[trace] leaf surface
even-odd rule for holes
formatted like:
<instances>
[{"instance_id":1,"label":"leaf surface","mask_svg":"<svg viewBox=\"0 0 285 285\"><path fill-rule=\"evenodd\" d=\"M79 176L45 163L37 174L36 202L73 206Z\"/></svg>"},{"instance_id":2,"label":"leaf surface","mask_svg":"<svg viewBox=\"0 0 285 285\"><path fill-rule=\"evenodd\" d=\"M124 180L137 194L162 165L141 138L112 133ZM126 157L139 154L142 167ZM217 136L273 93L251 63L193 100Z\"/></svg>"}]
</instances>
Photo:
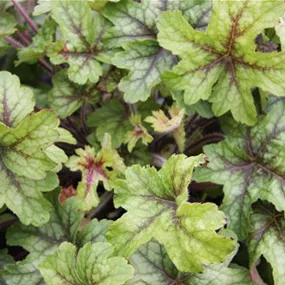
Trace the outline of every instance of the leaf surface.
<instances>
[{"instance_id":1,"label":"leaf surface","mask_svg":"<svg viewBox=\"0 0 285 285\"><path fill-rule=\"evenodd\" d=\"M133 276L133 270L131 266L127 264L126 260L121 257L113 257L113 249L111 245L107 243L97 242L92 245L88 243L82 248L79 251L77 255L77 262L75 263L76 248L71 243L63 243L55 254L45 260L40 266L40 270L48 285L77 285L86 284L90 285L94 284L99 285L118 285L125 284L125 282Z\"/></svg>"},{"instance_id":2,"label":"leaf surface","mask_svg":"<svg viewBox=\"0 0 285 285\"><path fill-rule=\"evenodd\" d=\"M281 211L285 211L285 194L284 166L283 162L284 156L284 147L285 129L283 125L284 120L285 108L284 102L279 102L274 104L271 110L266 116L260 117L258 123L253 127L248 127L236 123L228 118L224 122L224 129L226 136L226 140L219 143L204 147L204 151L208 157L210 162L207 169L200 169L197 173L197 180L202 181L210 181L215 183L224 185L224 192L225 196L223 202L222 209L229 218L229 228L233 230L242 239L247 238L249 223L248 218L251 212L251 205L259 199L268 201L274 204L277 210Z\"/></svg>"},{"instance_id":3,"label":"leaf surface","mask_svg":"<svg viewBox=\"0 0 285 285\"><path fill-rule=\"evenodd\" d=\"M115 190L115 207L120 206L129 211L119 219L110 225L110 229L107 235L108 240L114 245L117 252L122 256L129 257L138 248L153 237L157 239L160 243L165 245L167 251L172 261L180 271L187 271L198 272L203 270L201 264L221 263L235 247L235 242L230 239L216 234L215 230L221 228L225 223L225 218L222 212L218 211L217 206L209 203L203 204L187 202L188 195L187 188L191 179L193 168L203 162L203 156L187 158L183 155L173 155L164 165L160 172L151 167L132 166L126 170L126 179L117 183Z\"/></svg>"},{"instance_id":4,"label":"leaf surface","mask_svg":"<svg viewBox=\"0 0 285 285\"><path fill-rule=\"evenodd\" d=\"M86 1L59 0L59 1L51 1L51 14L53 18L58 24L63 37L60 42L58 41L49 47L48 54L53 64L69 63L68 74L70 80L82 85L88 82L95 83L98 81L103 72L101 65L96 58L99 56L102 48L101 39L104 33L104 22L101 16L97 14L93 18L91 9Z\"/></svg>"},{"instance_id":5,"label":"leaf surface","mask_svg":"<svg viewBox=\"0 0 285 285\"><path fill-rule=\"evenodd\" d=\"M155 240L151 240L151 241L139 248L130 258L130 264L135 268L135 274L134 278L127 282L127 285L135 285L139 284L150 285L154 284L159 285L169 285L173 284L190 285L221 285L219 284L228 285L252 285L250 278L249 271L244 268L236 266L233 268L229 268L224 264L208 266L204 269L203 273L198 274L180 273L178 271L168 256L164 247Z\"/></svg>"},{"instance_id":6,"label":"leaf surface","mask_svg":"<svg viewBox=\"0 0 285 285\"><path fill-rule=\"evenodd\" d=\"M79 183L77 189L78 193L77 197L81 204L81 209L87 211L99 204L99 198L97 192L97 187L100 181L102 181L105 189L109 191L113 189L113 184L120 175L124 173L125 167L122 159L116 150L111 147L111 139L109 135L105 135L102 147L100 151L96 153L94 149L89 146L85 146L85 150L81 149L76 150L76 155L70 157L66 165L72 171L76 171L80 170L82 173L82 179Z\"/></svg>"},{"instance_id":7,"label":"leaf surface","mask_svg":"<svg viewBox=\"0 0 285 285\"><path fill-rule=\"evenodd\" d=\"M251 217L251 223L252 227L248 242L249 244L249 251L251 266L255 266L261 256L262 256L271 264L273 272L274 282L275 285L279 285L284 284L285 280L285 275L284 271L285 263L284 259L285 251L285 236L284 238L285 223L284 214L274 213L274 211L264 208L259 208Z\"/></svg>"},{"instance_id":8,"label":"leaf surface","mask_svg":"<svg viewBox=\"0 0 285 285\"><path fill-rule=\"evenodd\" d=\"M264 29L274 26L284 11L284 2L277 0L272 2L248 0L229 2L214 0L212 15L207 29L207 33L193 29L179 11L168 11L159 16L158 25L159 32L158 37L159 44L164 48L171 51L182 59L174 69L164 73L163 78L168 87L177 91L184 91L185 104L191 105L201 99L208 100L213 103L212 108L215 115L219 117L230 110L236 120L252 126L256 121L256 110L250 88L257 87L279 96L284 96L285 84L283 79L285 75L284 63L285 59L285 52L266 53L256 52L255 39Z\"/></svg>"},{"instance_id":9,"label":"leaf surface","mask_svg":"<svg viewBox=\"0 0 285 285\"><path fill-rule=\"evenodd\" d=\"M117 66L121 68L130 70L129 74L121 80L119 87L121 91L125 92L124 97L127 102L132 103L140 101L146 101L149 97L153 88L161 82L161 74L172 67L176 60L172 54L159 46L156 40L157 30L155 21L159 14L167 10L181 10L192 24L196 26L203 23L199 22L209 10L212 3L207 1L203 2L194 0L170 1L150 1L144 0L139 3L129 0L124 0L117 3L111 3L106 6L102 13L114 24L114 27L109 29L104 37L104 41L108 47L123 47L124 51L118 53L112 62Z\"/></svg>"}]
</instances>

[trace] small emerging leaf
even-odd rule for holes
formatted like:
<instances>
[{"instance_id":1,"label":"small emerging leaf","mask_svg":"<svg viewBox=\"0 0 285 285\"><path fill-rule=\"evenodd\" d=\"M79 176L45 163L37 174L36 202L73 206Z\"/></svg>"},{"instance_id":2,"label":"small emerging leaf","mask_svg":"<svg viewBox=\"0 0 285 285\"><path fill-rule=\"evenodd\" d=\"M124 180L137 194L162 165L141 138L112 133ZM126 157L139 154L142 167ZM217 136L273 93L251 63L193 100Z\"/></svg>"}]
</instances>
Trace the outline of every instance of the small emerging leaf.
<instances>
[{"instance_id":1,"label":"small emerging leaf","mask_svg":"<svg viewBox=\"0 0 285 285\"><path fill-rule=\"evenodd\" d=\"M111 139L109 135L106 135L100 151L97 154L94 149L88 146L85 147L85 150L81 149L76 149L76 156L72 156L66 164L67 167L74 171L80 170L82 173L82 179L77 188L78 194L78 198L82 202L81 208L86 211L90 210L93 207L98 206L99 200L97 193L97 188L99 181L102 181L106 190L110 190L113 188L113 184L119 175L123 173L125 168L122 158L119 155L116 150L112 149L111 144Z\"/></svg>"}]
</instances>

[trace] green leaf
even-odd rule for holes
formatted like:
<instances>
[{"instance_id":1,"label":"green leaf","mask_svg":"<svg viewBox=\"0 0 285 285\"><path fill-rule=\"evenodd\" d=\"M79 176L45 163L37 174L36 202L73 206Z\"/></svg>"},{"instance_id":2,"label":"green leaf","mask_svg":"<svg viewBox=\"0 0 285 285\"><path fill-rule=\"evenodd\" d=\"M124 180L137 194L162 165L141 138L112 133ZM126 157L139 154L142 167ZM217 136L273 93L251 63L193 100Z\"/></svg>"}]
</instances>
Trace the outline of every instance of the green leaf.
<instances>
[{"instance_id":1,"label":"green leaf","mask_svg":"<svg viewBox=\"0 0 285 285\"><path fill-rule=\"evenodd\" d=\"M90 242L92 243L99 242L103 242L107 241L106 238L106 234L108 230L109 225L111 224L111 221L107 220L102 220L98 221L97 219L93 219L92 221L79 232L78 233L76 237L76 243L79 247L83 247L86 243Z\"/></svg>"},{"instance_id":2,"label":"green leaf","mask_svg":"<svg viewBox=\"0 0 285 285\"><path fill-rule=\"evenodd\" d=\"M54 253L63 241L75 243L80 223L84 216L83 212L78 211L78 203L75 198L70 198L65 201L63 205L58 202L58 191L53 192L48 194L47 200L53 205L50 215L49 221L41 227L27 226L18 223L9 228L7 235L8 244L12 246L20 246L30 252L29 257L30 260L36 261L35 264L37 265L47 257Z\"/></svg>"},{"instance_id":3,"label":"green leaf","mask_svg":"<svg viewBox=\"0 0 285 285\"><path fill-rule=\"evenodd\" d=\"M129 116L128 109L126 109L124 105L119 101L116 98L107 102L99 109L94 112L88 116L87 123L89 127L96 127L96 136L99 141L102 142L104 137L105 133L109 133L112 139L112 146L117 149L121 144L125 142L125 137L127 132L132 130L131 124L128 118Z\"/></svg>"},{"instance_id":4,"label":"green leaf","mask_svg":"<svg viewBox=\"0 0 285 285\"><path fill-rule=\"evenodd\" d=\"M25 87L20 87L20 83L17 77L3 70L0 74L0 154L1 158L0 165L0 177L2 182L2 186L0 190L0 207L6 204L21 220L25 224L31 223L38 226L48 221L49 217L50 203L45 200L41 192L53 190L58 184L58 177L50 171L59 170L61 163L68 159L63 152L53 144L61 140L61 132L58 127L59 121L53 112L45 110L29 115L34 106L34 100L32 91Z\"/></svg>"},{"instance_id":5,"label":"green leaf","mask_svg":"<svg viewBox=\"0 0 285 285\"><path fill-rule=\"evenodd\" d=\"M144 0L139 3L129 0L124 0L117 3L109 3L103 11L104 16L108 18L115 26L107 31L104 41L108 47L123 47L124 51L117 54L112 63L121 68L130 70L129 74L121 80L119 87L121 91L125 92L124 97L127 102L134 103L140 101L146 101L154 87L162 81L160 77L163 71L170 69L174 65L176 58L169 52L160 47L156 40L157 29L155 21L159 14L166 10L182 10L192 24L196 26L200 24L199 21L209 10L211 3L207 1L203 2L194 0L170 1L166 2L162 0L156 1L150 1Z\"/></svg>"},{"instance_id":6,"label":"green leaf","mask_svg":"<svg viewBox=\"0 0 285 285\"><path fill-rule=\"evenodd\" d=\"M16 22L15 18L11 15L5 12L0 11L0 38L6 36L13 34L16 30Z\"/></svg>"},{"instance_id":7,"label":"green leaf","mask_svg":"<svg viewBox=\"0 0 285 285\"><path fill-rule=\"evenodd\" d=\"M146 101L149 97L153 88L154 87L161 82L160 76L163 71L171 69L174 63L174 58L172 54L165 50L159 47L158 43L153 40L146 40L142 42L141 41L127 42L123 45L125 51L117 53L112 62L115 65L120 68L130 70L130 74L122 79L119 85L120 90L124 92L124 100L130 103L135 103L139 101Z\"/></svg>"},{"instance_id":8,"label":"green leaf","mask_svg":"<svg viewBox=\"0 0 285 285\"><path fill-rule=\"evenodd\" d=\"M70 81L64 71L63 71L56 74L53 78L53 87L48 96L48 101L50 105L56 112L60 117L64 119L72 114L80 108L84 102L88 102L96 103L97 97L97 90L92 87L94 86L88 85L81 86Z\"/></svg>"},{"instance_id":9,"label":"green leaf","mask_svg":"<svg viewBox=\"0 0 285 285\"><path fill-rule=\"evenodd\" d=\"M113 249L110 244L102 242L97 242L92 245L88 243L81 249L79 251L77 255L77 261L75 264L76 253L76 249L71 243L63 243L55 254L44 261L40 266L40 270L48 285L72 285L91 284L102 285L119 285L123 284L133 276L133 268L127 264L126 260L120 257L114 257L113 253Z\"/></svg>"},{"instance_id":10,"label":"green leaf","mask_svg":"<svg viewBox=\"0 0 285 285\"><path fill-rule=\"evenodd\" d=\"M128 211L119 219L110 225L110 229L107 235L108 240L114 245L117 252L122 256L129 257L134 251L153 237L165 246L170 258L179 270L197 272L202 271L202 265L222 262L235 248L235 242L228 238L216 234L215 230L221 228L225 223L225 218L222 212L218 211L217 206L209 203L203 204L187 202L188 197L187 188L190 181L194 167L205 161L202 155L188 158L183 155L173 155L164 165L160 171L150 167L132 166L126 170L126 180L118 181L115 190L115 207L122 207Z\"/></svg>"},{"instance_id":11,"label":"green leaf","mask_svg":"<svg viewBox=\"0 0 285 285\"><path fill-rule=\"evenodd\" d=\"M204 147L204 151L208 157L210 162L207 169L200 169L196 174L197 181L210 181L215 183L224 185L224 192L225 196L223 202L222 209L229 218L229 222L228 227L234 231L239 237L239 239L245 239L247 236L249 224L248 218L251 212L251 205L259 199L268 201L274 204L277 210L281 211L285 211L285 202L284 195L285 191L284 168L283 161L285 156L284 149L284 142L285 132L284 123L285 106L283 102L279 102L274 104L271 110L266 116L260 117L256 126L250 128L236 123L228 118L224 120L224 129L226 136L226 140L222 142Z\"/></svg>"},{"instance_id":12,"label":"green leaf","mask_svg":"<svg viewBox=\"0 0 285 285\"><path fill-rule=\"evenodd\" d=\"M275 27L276 33L279 37L281 45L281 48L284 52L285 48L285 22L284 24L285 18L285 13L280 17L279 22Z\"/></svg>"},{"instance_id":13,"label":"green leaf","mask_svg":"<svg viewBox=\"0 0 285 285\"><path fill-rule=\"evenodd\" d=\"M14 261L12 257L13 256L8 255L8 250L6 249L1 249L0 252L0 285L7 285L7 284L3 278L2 273L3 275L3 269L4 265L11 263L15 262Z\"/></svg>"},{"instance_id":14,"label":"green leaf","mask_svg":"<svg viewBox=\"0 0 285 285\"><path fill-rule=\"evenodd\" d=\"M273 211L269 209L263 208L258 208L255 212L251 217L251 232L249 238L249 250L250 260L251 266L255 266L261 256L262 256L271 264L273 272L274 282L275 285L279 285L284 284L285 280L284 270L285 264L285 242L284 237L285 223L284 214L277 214Z\"/></svg>"},{"instance_id":15,"label":"green leaf","mask_svg":"<svg viewBox=\"0 0 285 285\"><path fill-rule=\"evenodd\" d=\"M58 184L58 177L53 173L49 173L45 179L41 180L34 180L21 176L15 174L6 168L4 164L0 161L0 179L2 183L0 191L0 207L4 204L18 216L23 224L32 224L36 226L39 226L46 223L49 219L49 212L51 208L50 204L43 196L42 191L52 191Z\"/></svg>"},{"instance_id":16,"label":"green leaf","mask_svg":"<svg viewBox=\"0 0 285 285\"><path fill-rule=\"evenodd\" d=\"M16 66L24 62L26 62L32 64L36 63L40 58L40 57L45 55L47 47L53 40L54 35L56 31L56 23L51 19L47 19L41 28L38 33L33 39L33 41L29 46L19 50L18 55L18 61L16 62Z\"/></svg>"},{"instance_id":17,"label":"green leaf","mask_svg":"<svg viewBox=\"0 0 285 285\"><path fill-rule=\"evenodd\" d=\"M51 10L51 1L49 0L38 0L37 3L37 4L34 9L33 15L36 16L43 15L41 14L49 13Z\"/></svg>"},{"instance_id":18,"label":"green leaf","mask_svg":"<svg viewBox=\"0 0 285 285\"><path fill-rule=\"evenodd\" d=\"M221 285L219 284L228 285L251 285L249 271L244 268L236 266L233 268L229 268L224 264L207 266L201 274L180 274L168 256L164 247L154 240L152 240L138 249L130 258L130 264L135 268L135 274L134 278L127 282L127 285L141 284L148 285L156 284L157 285L169 285L173 284L190 285Z\"/></svg>"},{"instance_id":19,"label":"green leaf","mask_svg":"<svg viewBox=\"0 0 285 285\"><path fill-rule=\"evenodd\" d=\"M66 241L76 244L79 248L88 242L106 241L105 236L110 222L106 220L99 221L95 219L79 231L80 224L84 216L83 212L78 211L79 206L78 201L74 198L68 198L63 204L59 204L58 191L48 194L48 200L53 206L50 219L46 224L41 227L25 226L20 223L18 223L9 228L7 235L7 243L12 246L20 246L30 252L28 256L25 260L16 263L5 267L4 276L9 284L28 285L33 285L42 284L46 284L38 270L38 266L45 258L54 254L61 244Z\"/></svg>"},{"instance_id":20,"label":"green leaf","mask_svg":"<svg viewBox=\"0 0 285 285\"><path fill-rule=\"evenodd\" d=\"M110 135L105 135L101 150L96 153L94 149L89 146L85 146L85 150L81 149L76 150L76 155L70 157L66 165L72 171L76 171L80 170L82 173L82 179L79 183L77 189L78 193L77 197L81 204L80 208L85 211L97 206L99 202L99 198L97 192L97 187L100 181L102 181L105 189L109 191L113 189L113 184L120 175L124 173L125 167L122 159L116 150L112 148Z\"/></svg>"},{"instance_id":21,"label":"green leaf","mask_svg":"<svg viewBox=\"0 0 285 285\"><path fill-rule=\"evenodd\" d=\"M35 104L33 93L29 88L20 86L20 82L17 76L11 74L5 71L1 71L0 74L0 123L2 123L9 127L15 127L26 117L32 112Z\"/></svg>"},{"instance_id":22,"label":"green leaf","mask_svg":"<svg viewBox=\"0 0 285 285\"><path fill-rule=\"evenodd\" d=\"M141 116L139 115L131 115L130 120L130 121L133 126L133 130L127 133L126 136L125 142L127 143L127 147L129 152L132 152L138 141L141 140L141 141L144 145L148 145L153 139L153 137L149 134L147 130L143 125L141 121Z\"/></svg>"},{"instance_id":23,"label":"green leaf","mask_svg":"<svg viewBox=\"0 0 285 285\"><path fill-rule=\"evenodd\" d=\"M102 51L101 39L104 33L105 25L103 18L97 13L93 18L91 9L88 5L87 1L60 0L51 2L52 12L51 14L53 18L58 24L63 37L62 40L55 43L49 47L48 54L53 64L69 63L68 74L70 80L82 85L88 82L95 83L98 81L103 72L100 64L97 59Z\"/></svg>"},{"instance_id":24,"label":"green leaf","mask_svg":"<svg viewBox=\"0 0 285 285\"><path fill-rule=\"evenodd\" d=\"M219 117L230 110L236 120L252 126L256 121L256 110L251 92L251 87L258 87L265 91L269 91L278 96L284 96L285 88L284 78L285 72L283 62L285 58L285 52L262 53L255 52L256 48L254 41L256 37L266 28L274 26L283 12L285 5L283 1L276 0L272 2L248 0L229 2L214 0L214 4L211 19L206 32L194 30L179 11L167 11L159 17L158 24L159 33L158 38L159 44L164 48L183 58L173 70L164 73L163 77L164 83L173 90L184 91L185 103L191 105L201 99L208 100L213 103L212 108L215 115Z\"/></svg>"},{"instance_id":25,"label":"green leaf","mask_svg":"<svg viewBox=\"0 0 285 285\"><path fill-rule=\"evenodd\" d=\"M5 268L3 275L4 280L6 281L8 285L28 285L26 284L33 285L46 285L43 278L33 263L27 263L24 261L20 261L19 263L6 265Z\"/></svg>"}]
</instances>

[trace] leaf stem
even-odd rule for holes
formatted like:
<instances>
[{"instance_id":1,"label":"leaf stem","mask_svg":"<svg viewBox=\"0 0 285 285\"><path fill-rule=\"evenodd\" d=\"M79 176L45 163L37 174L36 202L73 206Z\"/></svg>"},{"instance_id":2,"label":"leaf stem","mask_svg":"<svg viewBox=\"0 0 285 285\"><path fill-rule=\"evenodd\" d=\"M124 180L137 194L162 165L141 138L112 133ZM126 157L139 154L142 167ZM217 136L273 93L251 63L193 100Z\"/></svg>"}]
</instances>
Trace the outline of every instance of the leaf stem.
<instances>
[{"instance_id":1,"label":"leaf stem","mask_svg":"<svg viewBox=\"0 0 285 285\"><path fill-rule=\"evenodd\" d=\"M30 41L29 40L24 33L22 33L19 31L16 32L16 33L19 39L27 46L28 46L30 45Z\"/></svg>"},{"instance_id":2,"label":"leaf stem","mask_svg":"<svg viewBox=\"0 0 285 285\"><path fill-rule=\"evenodd\" d=\"M106 206L112 199L113 197L113 192L106 191L100 198L100 204L95 208L88 213L86 217L87 219L91 219L98 215Z\"/></svg>"},{"instance_id":3,"label":"leaf stem","mask_svg":"<svg viewBox=\"0 0 285 285\"><path fill-rule=\"evenodd\" d=\"M30 27L34 33L35 34L39 33L38 32L38 29L36 25L33 21L29 16L22 6L16 1L18 0L11 0L11 2L12 2L14 6L26 21L27 23Z\"/></svg>"},{"instance_id":4,"label":"leaf stem","mask_svg":"<svg viewBox=\"0 0 285 285\"><path fill-rule=\"evenodd\" d=\"M17 48L25 48L25 46L21 43L14 39L13 37L6 36L3 38L7 41L13 46ZM39 61L38 61L41 66L47 70L50 74L51 75L53 75L53 69L45 59L41 58L40 57Z\"/></svg>"},{"instance_id":5,"label":"leaf stem","mask_svg":"<svg viewBox=\"0 0 285 285\"><path fill-rule=\"evenodd\" d=\"M13 46L17 48L24 48L24 45L23 45L13 38L8 36L4 36L4 39L8 42Z\"/></svg>"},{"instance_id":6,"label":"leaf stem","mask_svg":"<svg viewBox=\"0 0 285 285\"><path fill-rule=\"evenodd\" d=\"M252 282L257 285L266 285L260 276L257 270L256 266L255 266L250 270L250 274Z\"/></svg>"}]
</instances>

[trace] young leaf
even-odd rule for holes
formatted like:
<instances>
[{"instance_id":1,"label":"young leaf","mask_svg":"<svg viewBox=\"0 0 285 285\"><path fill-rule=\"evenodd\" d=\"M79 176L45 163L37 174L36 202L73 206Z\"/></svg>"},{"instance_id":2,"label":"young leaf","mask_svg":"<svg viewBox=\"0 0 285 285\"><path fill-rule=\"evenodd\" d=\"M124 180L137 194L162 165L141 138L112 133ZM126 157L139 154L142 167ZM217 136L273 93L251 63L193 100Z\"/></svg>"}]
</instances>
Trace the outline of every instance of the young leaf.
<instances>
[{"instance_id":1,"label":"young leaf","mask_svg":"<svg viewBox=\"0 0 285 285\"><path fill-rule=\"evenodd\" d=\"M11 15L3 11L0 11L0 38L5 36L13 34L16 31L15 26L16 28L16 23L15 18Z\"/></svg>"},{"instance_id":2,"label":"young leaf","mask_svg":"<svg viewBox=\"0 0 285 285\"><path fill-rule=\"evenodd\" d=\"M97 242L92 245L88 243L81 249L78 252L77 257L76 257L76 249L71 243L63 243L55 254L45 260L40 266L40 270L48 285L79 285L83 284L90 285L94 284L99 285L118 285L125 284L126 281L132 278L133 274L133 268L129 265L127 263L125 259L121 257L114 257L113 253L113 249L110 244L102 242ZM75 257L77 261L75 264Z\"/></svg>"},{"instance_id":3,"label":"young leaf","mask_svg":"<svg viewBox=\"0 0 285 285\"><path fill-rule=\"evenodd\" d=\"M91 103L95 104L98 99L97 95L97 91L91 85L87 85L81 86L70 81L64 71L63 71L56 74L53 78L53 87L48 96L48 101L50 105L56 112L63 119L69 116L79 109L85 101L93 102Z\"/></svg>"},{"instance_id":4,"label":"young leaf","mask_svg":"<svg viewBox=\"0 0 285 285\"><path fill-rule=\"evenodd\" d=\"M58 24L63 37L63 40L57 42L50 46L48 53L52 62L55 64L69 63L68 74L70 80L82 85L88 82L96 83L102 74L102 68L97 59L100 55L102 49L101 38L104 33L104 21L98 13L93 18L91 9L86 1L58 0L60 1L51 1L51 6L52 10L51 14L53 18Z\"/></svg>"},{"instance_id":5,"label":"young leaf","mask_svg":"<svg viewBox=\"0 0 285 285\"><path fill-rule=\"evenodd\" d=\"M141 116L139 115L131 115L130 120L130 121L133 126L134 127L132 131L128 132L126 135L125 143L127 143L127 147L129 152L133 152L132 151L139 140L141 139L141 140L144 145L148 145L153 139L153 137L149 134L147 130L143 125L141 121Z\"/></svg>"},{"instance_id":6,"label":"young leaf","mask_svg":"<svg viewBox=\"0 0 285 285\"><path fill-rule=\"evenodd\" d=\"M285 187L284 172L285 172L283 160L285 156L284 149L284 144L285 130L283 124L285 117L285 106L284 102L279 102L274 104L270 112L265 116L260 118L256 126L250 128L236 123L232 120L227 119L224 125L224 129L226 136L226 140L222 142L204 147L204 150L208 157L210 162L207 169L201 169L196 173L198 181L210 181L219 184L224 184L224 189L225 197L221 208L229 218L229 222L228 227L234 231L239 237L239 239L246 239L249 225L248 218L251 212L251 205L259 199L266 200L274 204L278 211L285 211L285 201L284 197Z\"/></svg>"},{"instance_id":7,"label":"young leaf","mask_svg":"<svg viewBox=\"0 0 285 285\"><path fill-rule=\"evenodd\" d=\"M153 115L146 118L145 121L151 124L154 130L155 131L161 133L168 133L172 132L178 128L182 122L184 115L184 110L179 109L176 105L173 105L169 110L170 118L168 118L162 110L152 112Z\"/></svg>"},{"instance_id":8,"label":"young leaf","mask_svg":"<svg viewBox=\"0 0 285 285\"><path fill-rule=\"evenodd\" d=\"M132 130L132 126L128 118L129 116L128 111L122 103L116 99L114 99L107 102L99 109L94 112L90 115L88 117L87 123L89 127L96 127L96 136L99 141L102 142L104 137L105 133L109 133L112 139L112 145L115 149L125 142L125 137L127 132Z\"/></svg>"},{"instance_id":9,"label":"young leaf","mask_svg":"<svg viewBox=\"0 0 285 285\"><path fill-rule=\"evenodd\" d=\"M236 266L233 268L228 268L225 264L213 265L205 268L202 274L193 274L189 273L183 274L179 273L168 256L164 247L154 240L152 240L138 249L130 258L130 264L135 268L135 274L134 278L127 282L127 285L132 285L139 284L150 285L154 284L159 285L170 285L174 284L189 285L234 285L232 284L241 285L253 285L250 281L249 271L244 268Z\"/></svg>"},{"instance_id":10,"label":"young leaf","mask_svg":"<svg viewBox=\"0 0 285 285\"><path fill-rule=\"evenodd\" d=\"M174 137L180 152L183 152L185 145L185 133L183 120L185 111L184 110L179 108L175 105L172 105L169 111L170 118L168 118L162 110L152 112L153 115L146 118L145 121L152 124L154 131L161 133L172 133Z\"/></svg>"},{"instance_id":11,"label":"young leaf","mask_svg":"<svg viewBox=\"0 0 285 285\"><path fill-rule=\"evenodd\" d=\"M250 260L251 266L255 266L262 254L266 260L271 264L273 270L274 284L279 285L284 284L285 280L284 270L285 266L285 242L284 237L285 223L284 214L276 214L267 209L260 209L251 216L251 225L252 227L249 239L249 250Z\"/></svg>"},{"instance_id":12,"label":"young leaf","mask_svg":"<svg viewBox=\"0 0 285 285\"><path fill-rule=\"evenodd\" d=\"M71 156L69 160L65 165L73 171L81 170L82 174L82 179L77 188L78 193L77 197L81 203L81 209L87 211L98 205L99 201L97 193L97 187L99 182L102 181L105 189L109 191L113 188L113 184L120 175L124 172L125 168L123 161L115 149L112 149L111 143L111 139L109 135L105 135L101 150L97 154L94 149L88 146L85 147L85 150L77 148L75 156Z\"/></svg>"},{"instance_id":13,"label":"young leaf","mask_svg":"<svg viewBox=\"0 0 285 285\"><path fill-rule=\"evenodd\" d=\"M39 60L41 56L45 55L46 49L49 44L53 41L53 37L56 31L56 23L51 19L47 19L39 31L37 35L33 38L33 42L27 47L22 49L18 52L18 60L15 65L18 65L24 62L30 63L31 64L35 63Z\"/></svg>"},{"instance_id":14,"label":"young leaf","mask_svg":"<svg viewBox=\"0 0 285 285\"><path fill-rule=\"evenodd\" d=\"M164 48L183 58L172 71L167 71L163 76L165 84L174 90L184 90L185 104L192 104L201 99L208 100L213 103L212 107L215 115L220 116L228 111L232 112L234 119L252 126L256 121L256 111L251 92L251 87L258 87L279 96L284 96L285 88L284 78L285 70L283 63L285 59L285 52L263 53L255 52L256 48L254 42L256 36L266 28L274 26L283 12L285 5L283 1L276 0L272 2L248 0L229 2L214 0L214 4L211 19L207 29L207 33L193 29L179 11L167 11L159 17L158 24L159 33L158 38L159 44Z\"/></svg>"},{"instance_id":15,"label":"young leaf","mask_svg":"<svg viewBox=\"0 0 285 285\"><path fill-rule=\"evenodd\" d=\"M150 95L153 88L161 81L160 76L162 72L171 68L177 59L169 52L160 47L156 40L157 29L155 21L159 14L166 10L181 10L190 22L196 26L200 25L199 21L210 9L211 3L207 1L203 2L199 1L186 0L178 1L150 1L144 0L140 3L130 0L123 0L118 3L108 4L102 13L115 25L106 34L104 43L109 47L123 47L124 51L117 54L112 63L119 67L130 70L130 73L120 82L119 89L125 92L124 97L127 102L134 103L140 101L145 101Z\"/></svg>"},{"instance_id":16,"label":"young leaf","mask_svg":"<svg viewBox=\"0 0 285 285\"><path fill-rule=\"evenodd\" d=\"M218 211L217 206L209 203L204 204L192 203L187 202L188 197L187 188L190 181L194 167L205 161L202 155L188 158L183 155L173 155L164 165L160 171L150 167L132 166L126 170L126 180L118 181L115 190L115 206L124 208L129 211L119 219L110 225L110 229L107 235L108 240L114 245L117 252L122 256L128 257L139 247L154 237L162 244L164 244L171 259L179 270L197 272L202 271L202 265L222 262L235 248L235 241L216 234L215 230L221 228L225 223L225 218L222 212Z\"/></svg>"}]
</instances>

